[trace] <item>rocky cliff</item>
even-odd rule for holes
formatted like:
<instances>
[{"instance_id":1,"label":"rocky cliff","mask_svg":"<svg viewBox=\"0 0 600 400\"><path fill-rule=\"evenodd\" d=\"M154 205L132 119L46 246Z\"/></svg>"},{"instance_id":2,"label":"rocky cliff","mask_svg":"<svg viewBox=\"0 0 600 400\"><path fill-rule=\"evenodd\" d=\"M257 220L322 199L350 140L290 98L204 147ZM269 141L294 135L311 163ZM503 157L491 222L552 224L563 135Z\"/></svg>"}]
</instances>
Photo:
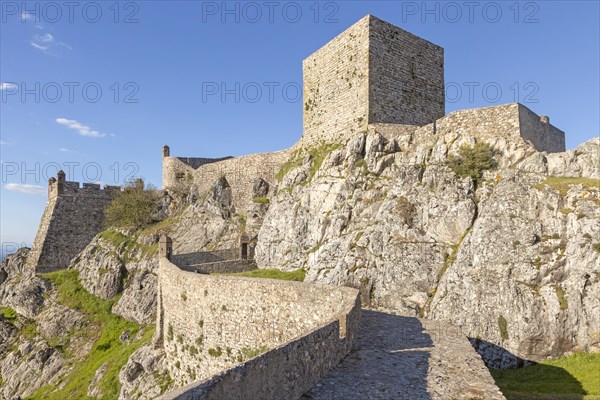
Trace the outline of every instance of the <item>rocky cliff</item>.
<instances>
[{"instance_id":1,"label":"rocky cliff","mask_svg":"<svg viewBox=\"0 0 600 400\"><path fill-rule=\"evenodd\" d=\"M537 152L524 141L517 142L495 137L470 137L454 133L425 135L420 130L388 139L372 129L368 134L359 134L342 146L313 149L288 164L289 172L283 176L260 231L257 253L258 266L285 269L306 268L308 280L361 288L364 301L372 306L392 309L401 314L436 319L460 325L491 367L508 367L573 351L600 351L600 169L600 139L594 139L573 151L551 154ZM460 178L446 166L447 157L458 152L462 144L472 145L477 141L484 141L494 146L497 169L485 172L477 184L470 177Z\"/></svg>"},{"instance_id":2,"label":"rocky cliff","mask_svg":"<svg viewBox=\"0 0 600 400\"><path fill-rule=\"evenodd\" d=\"M258 178L254 187L255 202L246 210L235 210L228 182L220 178L207 193L165 193L160 214L163 221L142 230L108 229L97 236L71 263L70 270L39 276L25 268L26 248L4 259L0 268L0 304L17 314L0 317L0 400L20 397L53 398L80 392L93 397L153 398L172 386L160 352L150 345L156 304L156 245L159 233L167 231L174 241L175 254L234 247L241 231L258 237L256 255L259 268L307 269L307 280L360 288L364 304L401 314L445 321L462 327L489 366L508 367L574 351L600 351L600 139L593 140L572 151L550 154L537 152L528 143L495 135L473 137L457 133L418 129L383 135L372 128L344 142L309 148L296 145L273 188ZM445 162L465 144L471 146L479 141L491 144L495 150L495 167L476 180L458 175Z\"/></svg>"}]
</instances>

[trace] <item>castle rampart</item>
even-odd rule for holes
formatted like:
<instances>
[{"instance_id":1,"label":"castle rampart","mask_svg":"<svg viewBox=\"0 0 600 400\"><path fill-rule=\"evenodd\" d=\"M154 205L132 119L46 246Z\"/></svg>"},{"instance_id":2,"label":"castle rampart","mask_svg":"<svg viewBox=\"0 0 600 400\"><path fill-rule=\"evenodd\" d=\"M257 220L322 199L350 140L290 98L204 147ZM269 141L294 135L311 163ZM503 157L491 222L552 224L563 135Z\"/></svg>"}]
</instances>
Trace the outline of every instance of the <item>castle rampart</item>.
<instances>
[{"instance_id":1,"label":"castle rampart","mask_svg":"<svg viewBox=\"0 0 600 400\"><path fill-rule=\"evenodd\" d=\"M268 153L261 153L233 158L222 159L201 165L195 169L178 157L163 156L163 189L180 190L187 191L192 190L201 196L207 192L218 179L224 176L232 188L233 203L237 212L245 213L253 199L253 188L254 180L259 176L271 185L275 183L275 177L281 166L287 159L287 150Z\"/></svg>"},{"instance_id":2,"label":"castle rampart","mask_svg":"<svg viewBox=\"0 0 600 400\"><path fill-rule=\"evenodd\" d=\"M500 141L509 142L514 145L524 141L538 151L555 152L565 151L565 143L564 132L551 125L547 116L540 116L521 104L517 103L510 103L497 106L454 111L432 123L421 127L395 124L370 124L368 129L375 131L390 139L406 135L426 136L435 135L463 136L477 138L493 145Z\"/></svg>"},{"instance_id":3,"label":"castle rampart","mask_svg":"<svg viewBox=\"0 0 600 400\"><path fill-rule=\"evenodd\" d=\"M177 384L199 383L165 396L168 400L184 393L187 398L247 398L268 399L297 398L306 390L314 386L327 371L337 364L350 349L353 341L360 311L358 291L351 288L264 279L199 274L183 271L166 257L168 242L163 239L160 250L156 344L164 347L168 368ZM217 378L209 379L220 372Z\"/></svg>"},{"instance_id":4,"label":"castle rampart","mask_svg":"<svg viewBox=\"0 0 600 400\"><path fill-rule=\"evenodd\" d=\"M105 186L103 190L99 184L83 183L67 181L64 171L59 171L56 178L48 179L48 201L43 215L30 253L26 264L40 273L68 268L70 262L93 238L101 230L104 223L104 210L112 199L115 192L120 190L119 186Z\"/></svg>"}]
</instances>

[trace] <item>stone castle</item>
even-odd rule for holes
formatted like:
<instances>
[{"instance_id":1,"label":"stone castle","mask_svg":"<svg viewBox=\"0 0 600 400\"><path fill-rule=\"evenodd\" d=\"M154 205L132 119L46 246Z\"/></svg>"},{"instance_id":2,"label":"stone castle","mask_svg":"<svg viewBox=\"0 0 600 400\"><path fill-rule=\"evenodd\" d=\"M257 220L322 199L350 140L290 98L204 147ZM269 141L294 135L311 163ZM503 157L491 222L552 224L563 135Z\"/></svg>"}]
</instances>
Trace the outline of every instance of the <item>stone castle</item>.
<instances>
[{"instance_id":1,"label":"stone castle","mask_svg":"<svg viewBox=\"0 0 600 400\"><path fill-rule=\"evenodd\" d=\"M493 137L499 141L522 141L536 151L556 152L565 151L564 133L549 123L549 118L537 114L517 103L471 110L462 110L445 115L443 48L370 15L363 18L304 61L303 136L292 148L276 152L214 159L182 157L173 157L168 146L162 148L162 168L163 190L206 193L217 179L225 177L230 186L236 213L244 214L253 203L253 185L256 178L261 178L272 186L276 186L277 172L295 151L345 141L357 133L374 131L388 138L421 132L431 134L456 131L476 137ZM182 352L205 340L216 351L235 352L259 343L273 349L236 367L233 358L226 364L211 358L198 373L211 375L223 370L217 377L166 395L164 399L187 398L295 398L317 383L351 348L360 311L359 291L348 288L337 288L306 284L276 284L253 280L205 275L182 270L173 257L171 244L166 240L160 244L156 346L163 348L173 372L194 368L194 361ZM40 272L67 268L71 259L81 251L102 228L104 210L116 188L95 185L66 182L64 173L60 172L57 180L49 181L49 199L28 262ZM234 339L229 350L217 346L222 335L199 334L204 323L214 323L232 331L243 329L243 335ZM280 336L265 338L265 326L277 326ZM265 308L274 310L269 316L264 313ZM240 328L242 319L249 324ZM485 368L480 359L477 368Z\"/></svg>"},{"instance_id":2,"label":"stone castle","mask_svg":"<svg viewBox=\"0 0 600 400\"><path fill-rule=\"evenodd\" d=\"M416 132L440 132L458 130L476 137L486 135L526 141L537 151L560 152L565 150L564 132L551 125L547 116L539 116L521 104L516 103L484 108L458 111L445 115L444 74L444 57L442 48L369 14L303 61L304 94L303 117L303 134L299 142L290 149L269 153L255 154L234 158L228 157L216 159L181 157L172 157L168 146L163 147L163 189L205 191L221 176L225 176L232 189L234 204L239 212L245 212L251 203L253 178L260 177L273 185L276 173L295 149L302 147L307 148L324 144L342 142L359 132L375 131L389 138Z\"/></svg>"}]
</instances>

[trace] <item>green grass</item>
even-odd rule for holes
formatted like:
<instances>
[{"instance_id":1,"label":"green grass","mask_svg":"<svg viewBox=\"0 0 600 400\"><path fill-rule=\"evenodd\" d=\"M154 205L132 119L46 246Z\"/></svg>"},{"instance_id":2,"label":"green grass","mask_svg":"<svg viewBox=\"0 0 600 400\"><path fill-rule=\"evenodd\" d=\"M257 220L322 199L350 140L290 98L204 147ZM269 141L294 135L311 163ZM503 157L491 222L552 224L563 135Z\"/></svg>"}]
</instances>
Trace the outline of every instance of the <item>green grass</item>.
<instances>
[{"instance_id":1,"label":"green grass","mask_svg":"<svg viewBox=\"0 0 600 400\"><path fill-rule=\"evenodd\" d=\"M270 202L269 198L265 197L254 197L253 200L254 203L267 204Z\"/></svg>"},{"instance_id":2,"label":"green grass","mask_svg":"<svg viewBox=\"0 0 600 400\"><path fill-rule=\"evenodd\" d=\"M490 369L491 373L497 384L508 400L534 399L555 400L569 400L573 399L584 400L600 400L600 353L578 353L573 355L523 368L502 370Z\"/></svg>"},{"instance_id":3,"label":"green grass","mask_svg":"<svg viewBox=\"0 0 600 400\"><path fill-rule=\"evenodd\" d=\"M309 173L308 181L310 181L321 167L322 163L328 154L342 146L342 144L324 144L319 146L310 148L306 150L312 157L312 164ZM281 182L285 175L294 169L301 166L305 153L296 150L292 155L282 166L276 175L277 182Z\"/></svg>"},{"instance_id":4,"label":"green grass","mask_svg":"<svg viewBox=\"0 0 600 400\"><path fill-rule=\"evenodd\" d=\"M555 286L554 289L559 301L561 311L562 310L567 310L568 308L568 304L563 288L559 286Z\"/></svg>"},{"instance_id":5,"label":"green grass","mask_svg":"<svg viewBox=\"0 0 600 400\"><path fill-rule=\"evenodd\" d=\"M265 346L261 346L257 348L251 348L245 347L241 349L241 359L244 360L248 360L253 358L268 351L270 349L269 348Z\"/></svg>"},{"instance_id":6,"label":"green grass","mask_svg":"<svg viewBox=\"0 0 600 400\"><path fill-rule=\"evenodd\" d=\"M302 158L299 151L295 151L292 155L281 167L279 171L277 172L276 176L277 182L281 182L284 177L291 171L296 168L302 166Z\"/></svg>"},{"instance_id":7,"label":"green grass","mask_svg":"<svg viewBox=\"0 0 600 400\"><path fill-rule=\"evenodd\" d=\"M158 242L153 245L148 245L141 243L137 243L137 236L128 236L120 232L110 229L108 229L101 232L100 235L101 238L109 242L114 246L118 248L122 247L128 252L132 252L136 250L141 250L145 256L151 256L155 254L158 250ZM127 262L127 260L123 260L121 261Z\"/></svg>"},{"instance_id":8,"label":"green grass","mask_svg":"<svg viewBox=\"0 0 600 400\"><path fill-rule=\"evenodd\" d=\"M111 313L112 306L118 298L106 301L98 298L87 292L79 283L77 271L68 270L50 273L43 276L52 281L59 294L57 299L60 303L83 313L87 319L87 326L72 334L94 342L92 350L81 359L73 359L69 361L72 365L72 371L61 380L60 385L65 385L58 391L55 386L48 385L41 388L27 399L61 400L66 399L88 399L87 391L97 369L107 363L108 369L99 384L103 395L102 399L117 399L120 388L118 372L125 364L132 353L142 345L150 342L154 331L154 326L145 328L141 339L136 342L127 344L120 341L120 336L125 330L129 330L131 338L135 337L142 327L117 316Z\"/></svg>"},{"instance_id":9,"label":"green grass","mask_svg":"<svg viewBox=\"0 0 600 400\"><path fill-rule=\"evenodd\" d=\"M4 316L5 319L12 320L16 319L16 312L14 309L7 307L0 307L0 314Z\"/></svg>"},{"instance_id":10,"label":"green grass","mask_svg":"<svg viewBox=\"0 0 600 400\"><path fill-rule=\"evenodd\" d=\"M259 269L255 270L237 273L225 274L222 275L234 276L238 276L258 278L263 278L283 280L303 282L306 274L306 271L303 269L299 269L289 272L282 271L274 269Z\"/></svg>"},{"instance_id":11,"label":"green grass","mask_svg":"<svg viewBox=\"0 0 600 400\"><path fill-rule=\"evenodd\" d=\"M501 315L498 318L498 324L501 336L503 340L508 340L509 336L507 326L507 322L505 318Z\"/></svg>"},{"instance_id":12,"label":"green grass","mask_svg":"<svg viewBox=\"0 0 600 400\"><path fill-rule=\"evenodd\" d=\"M213 357L220 357L222 354L222 349L219 347L215 348L217 349L212 348L208 349L208 354Z\"/></svg>"},{"instance_id":13,"label":"green grass","mask_svg":"<svg viewBox=\"0 0 600 400\"><path fill-rule=\"evenodd\" d=\"M583 185L584 188L600 188L600 180L598 179L583 178L573 177L558 177L549 176L545 180L538 184L533 185L534 188L541 190L543 190L546 185L558 191L562 197L566 195L571 186L576 185Z\"/></svg>"}]
</instances>

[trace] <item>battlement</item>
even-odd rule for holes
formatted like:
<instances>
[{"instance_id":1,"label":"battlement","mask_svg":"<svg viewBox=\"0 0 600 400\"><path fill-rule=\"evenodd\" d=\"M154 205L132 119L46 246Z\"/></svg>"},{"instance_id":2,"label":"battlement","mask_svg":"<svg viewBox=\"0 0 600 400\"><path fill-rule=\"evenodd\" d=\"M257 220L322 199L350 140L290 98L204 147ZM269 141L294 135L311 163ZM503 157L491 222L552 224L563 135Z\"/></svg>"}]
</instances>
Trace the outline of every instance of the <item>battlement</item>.
<instances>
[{"instance_id":1,"label":"battlement","mask_svg":"<svg viewBox=\"0 0 600 400\"><path fill-rule=\"evenodd\" d=\"M102 188L100 184L90 183L86 182L82 183L74 181L66 181L66 174L62 170L57 173L57 178L52 177L48 181L48 197L71 195L82 195L105 196L113 197L114 193L122 190L121 186L106 185Z\"/></svg>"},{"instance_id":2,"label":"battlement","mask_svg":"<svg viewBox=\"0 0 600 400\"><path fill-rule=\"evenodd\" d=\"M48 182L48 201L43 215L31 250L28 257L27 264L38 272L47 272L55 270L68 268L70 262L93 238L102 229L104 222L104 211L116 193L122 190L120 186L105 185L103 188L98 184L67 181L65 171L59 171L56 178L50 178Z\"/></svg>"}]
</instances>

